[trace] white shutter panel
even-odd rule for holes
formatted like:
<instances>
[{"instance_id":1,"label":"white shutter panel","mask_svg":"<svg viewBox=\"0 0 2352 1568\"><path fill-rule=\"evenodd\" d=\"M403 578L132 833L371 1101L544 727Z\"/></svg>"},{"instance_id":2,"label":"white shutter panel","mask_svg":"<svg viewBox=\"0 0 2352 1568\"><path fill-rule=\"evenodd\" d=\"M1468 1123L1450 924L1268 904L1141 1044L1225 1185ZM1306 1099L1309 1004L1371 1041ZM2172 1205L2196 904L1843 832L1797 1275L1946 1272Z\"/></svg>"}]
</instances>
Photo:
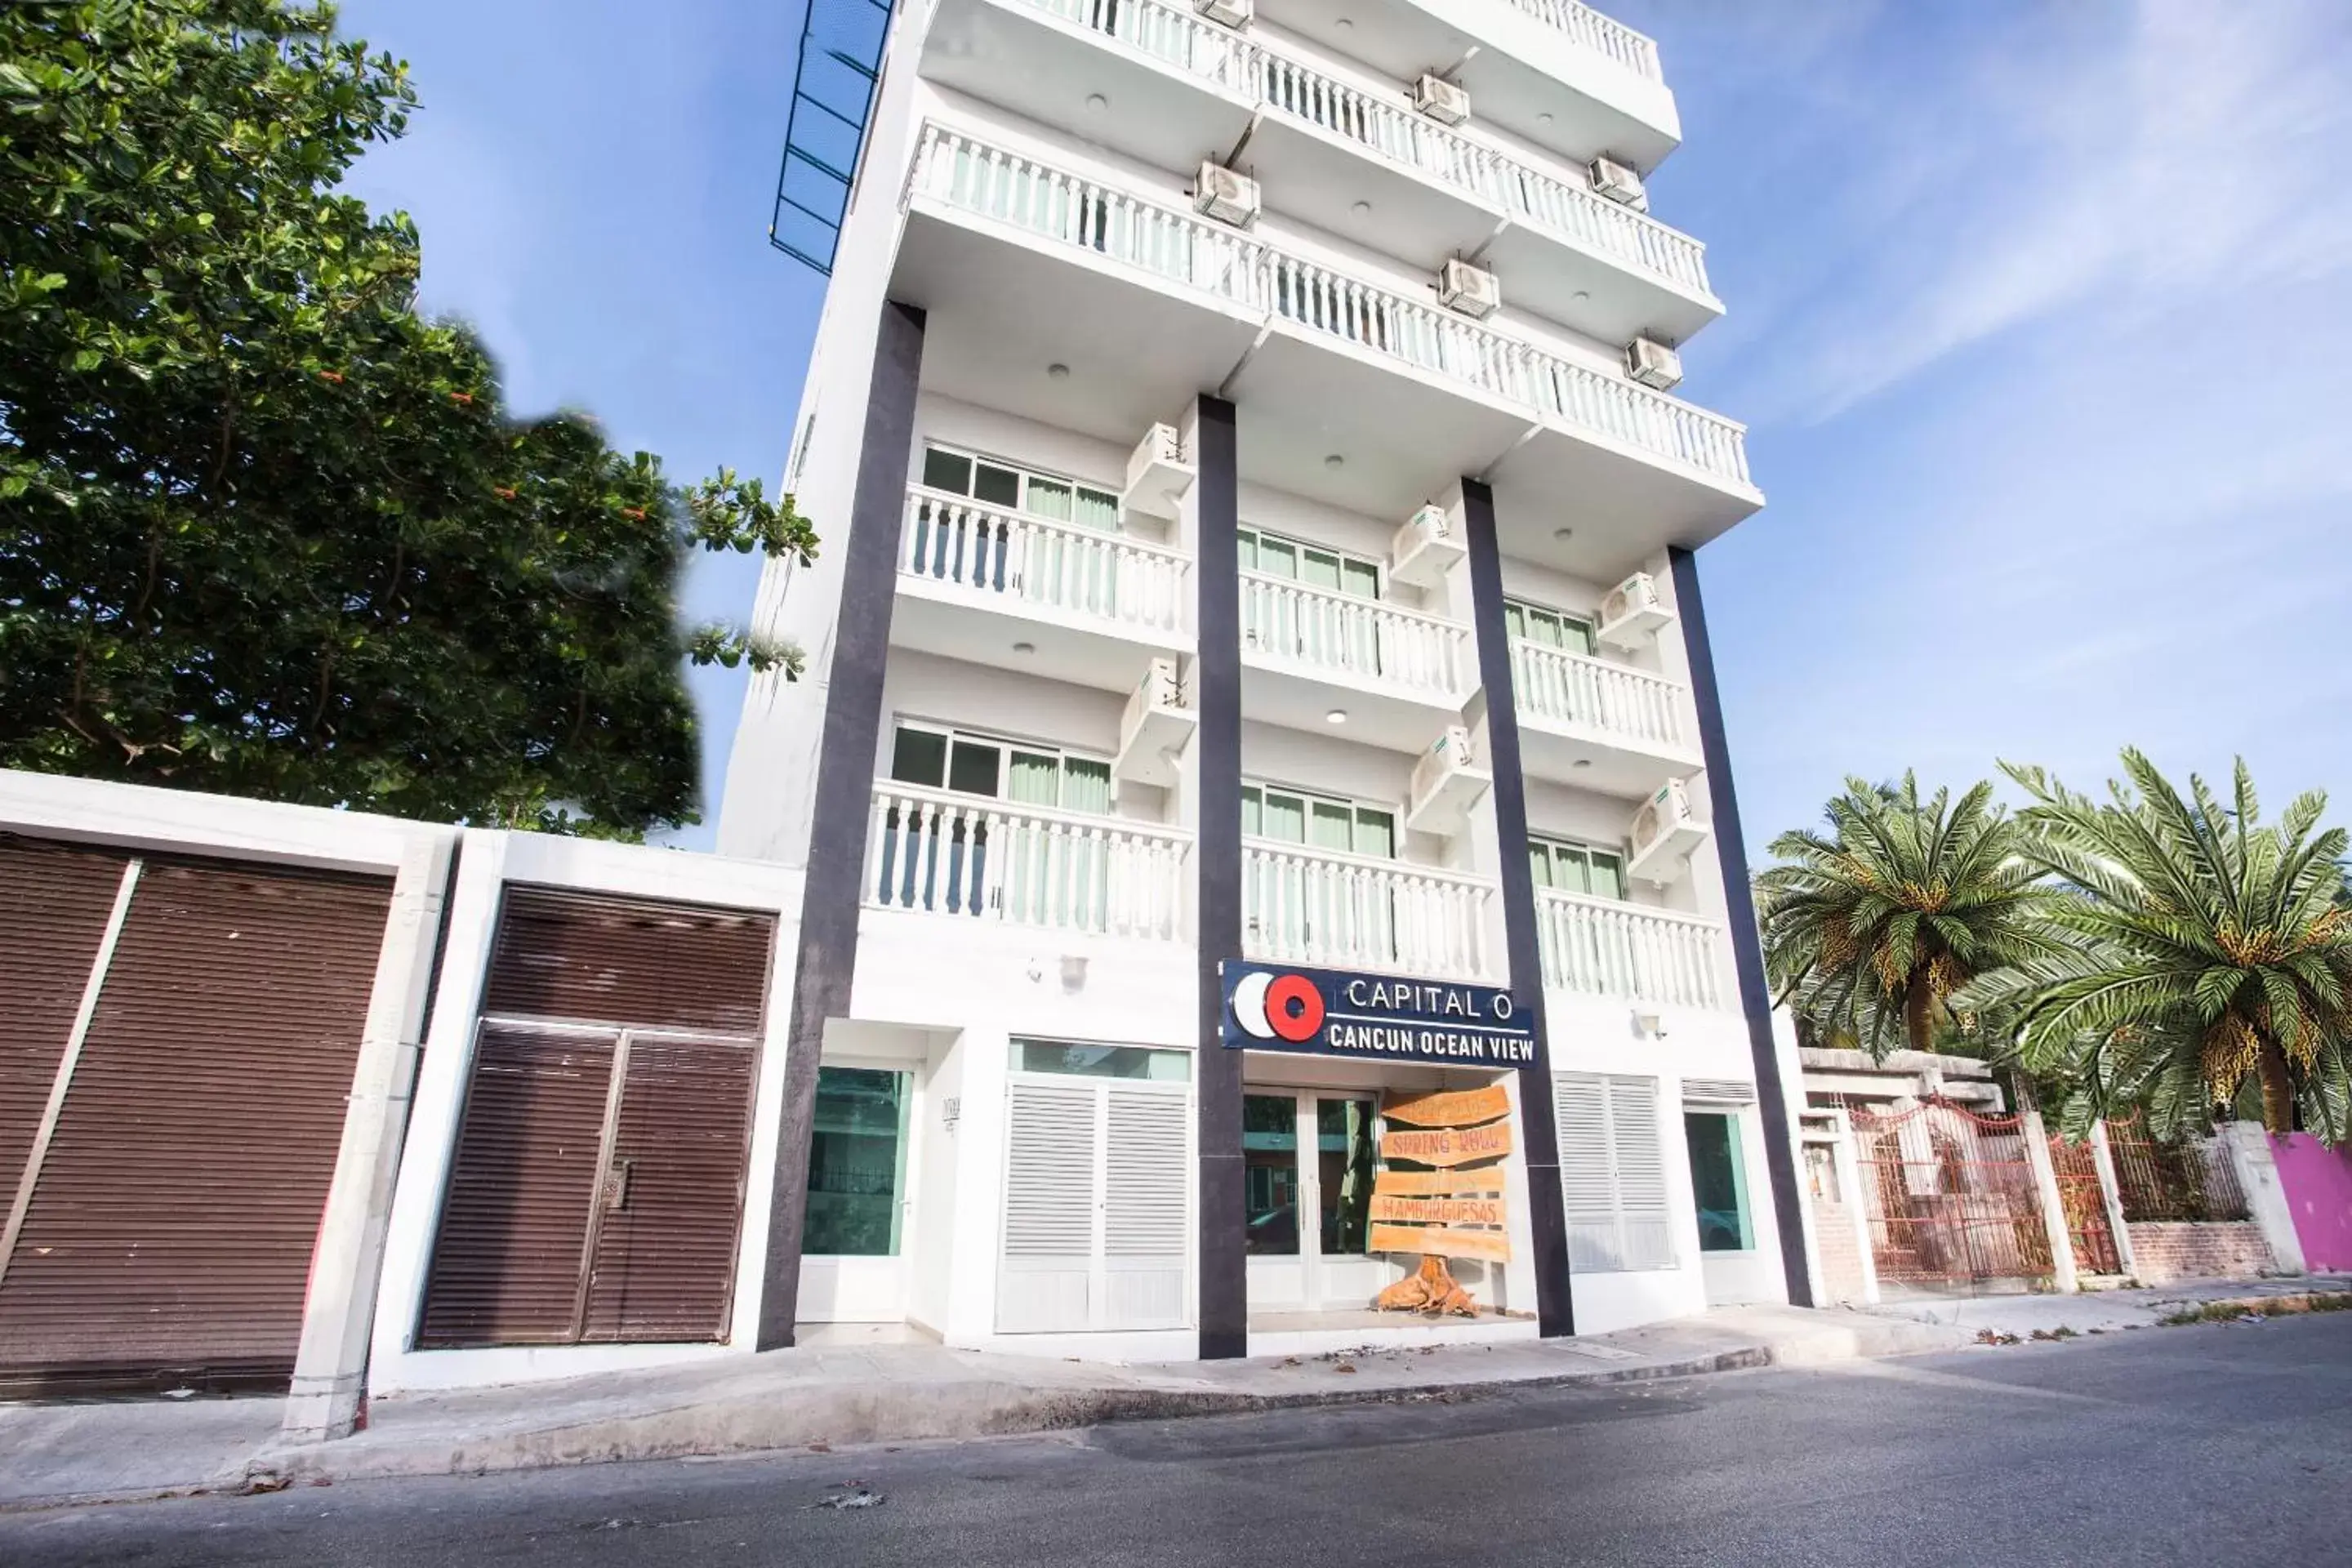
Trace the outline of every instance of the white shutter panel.
<instances>
[{"instance_id":1,"label":"white shutter panel","mask_svg":"<svg viewBox=\"0 0 2352 1568\"><path fill-rule=\"evenodd\" d=\"M1615 1077L1608 1079L1614 1164L1625 1253L1624 1267L1630 1269L1670 1268L1676 1266L1658 1111L1658 1086L1654 1079Z\"/></svg>"},{"instance_id":2,"label":"white shutter panel","mask_svg":"<svg viewBox=\"0 0 2352 1568\"><path fill-rule=\"evenodd\" d=\"M1015 1079L1009 1089L1005 1197L997 1319L1000 1332L1084 1331L1090 1325L1089 1278L1094 1252L1098 1090L1093 1084L1042 1082Z\"/></svg>"},{"instance_id":3,"label":"white shutter panel","mask_svg":"<svg viewBox=\"0 0 2352 1568\"><path fill-rule=\"evenodd\" d=\"M1186 1266L1191 1216L1187 1194L1190 1115L1184 1092L1114 1084L1108 1087L1105 1165L1105 1329L1181 1328L1187 1321Z\"/></svg>"},{"instance_id":4,"label":"white shutter panel","mask_svg":"<svg viewBox=\"0 0 2352 1568\"><path fill-rule=\"evenodd\" d=\"M1622 1268L1615 1185L1611 1152L1605 1080L1591 1074L1559 1074L1554 1079L1554 1109L1572 1271L1608 1272Z\"/></svg>"}]
</instances>

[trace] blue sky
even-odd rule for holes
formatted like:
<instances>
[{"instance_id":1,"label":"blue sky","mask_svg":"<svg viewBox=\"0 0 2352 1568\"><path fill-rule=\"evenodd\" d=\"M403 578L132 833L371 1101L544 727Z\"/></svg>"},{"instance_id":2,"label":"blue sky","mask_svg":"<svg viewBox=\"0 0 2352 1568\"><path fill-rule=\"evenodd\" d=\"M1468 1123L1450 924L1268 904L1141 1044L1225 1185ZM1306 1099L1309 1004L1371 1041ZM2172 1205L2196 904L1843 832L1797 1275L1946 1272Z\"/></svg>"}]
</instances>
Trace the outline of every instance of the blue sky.
<instances>
[{"instance_id":1,"label":"blue sky","mask_svg":"<svg viewBox=\"0 0 2352 1568\"><path fill-rule=\"evenodd\" d=\"M2273 811L2302 787L2329 786L2352 817L2352 665L2337 653L2352 623L2352 7L2338 0L2082 0L2066 5L1980 0L1620 0L1607 9L1658 38L1686 141L1652 184L1656 214L1703 240L1729 315L1690 345L1685 395L1749 423L1752 465L1771 505L1700 556L1751 856L1779 829L1810 821L1846 773L1967 784L2012 757L2095 785L2128 742L2178 773L2249 757ZM407 207L425 234L428 305L472 320L499 356L517 407L584 406L620 445L657 450L681 480L726 463L772 479L781 468L823 282L767 247L765 232L798 33L798 6L746 1L346 0L344 29L410 61L425 103L406 141L370 155L353 184L374 205ZM704 670L692 680L703 718L708 816L713 820L742 678ZM742 619L757 566L711 558L691 574L689 612Z\"/></svg>"}]
</instances>

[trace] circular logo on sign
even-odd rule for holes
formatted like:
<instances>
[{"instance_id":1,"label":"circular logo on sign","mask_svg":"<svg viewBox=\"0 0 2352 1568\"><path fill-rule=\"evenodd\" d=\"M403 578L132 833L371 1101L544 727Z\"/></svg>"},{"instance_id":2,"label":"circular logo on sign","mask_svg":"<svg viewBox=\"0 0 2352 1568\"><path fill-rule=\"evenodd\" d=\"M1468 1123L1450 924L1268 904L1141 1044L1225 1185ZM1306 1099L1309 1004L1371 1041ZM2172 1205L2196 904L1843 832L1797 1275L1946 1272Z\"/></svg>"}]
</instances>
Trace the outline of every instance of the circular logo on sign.
<instances>
[{"instance_id":1,"label":"circular logo on sign","mask_svg":"<svg viewBox=\"0 0 2352 1568\"><path fill-rule=\"evenodd\" d=\"M1263 971L1248 973L1235 984L1232 1006L1236 1024L1243 1032L1255 1039L1281 1039L1295 1045L1313 1037L1323 1026L1326 1005L1318 990L1306 977L1294 973L1278 975Z\"/></svg>"}]
</instances>

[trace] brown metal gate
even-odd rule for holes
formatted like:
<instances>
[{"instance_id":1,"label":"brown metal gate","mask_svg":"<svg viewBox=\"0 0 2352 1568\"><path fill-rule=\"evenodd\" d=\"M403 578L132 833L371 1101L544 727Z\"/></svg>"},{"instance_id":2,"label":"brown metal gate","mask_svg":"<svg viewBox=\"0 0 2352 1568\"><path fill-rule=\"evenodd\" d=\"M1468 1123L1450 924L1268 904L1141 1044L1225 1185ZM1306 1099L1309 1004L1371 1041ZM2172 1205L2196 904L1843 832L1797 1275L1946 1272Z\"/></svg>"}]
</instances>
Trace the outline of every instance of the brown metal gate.
<instances>
[{"instance_id":1,"label":"brown metal gate","mask_svg":"<svg viewBox=\"0 0 2352 1568\"><path fill-rule=\"evenodd\" d=\"M142 857L3 837L0 843L0 1184L10 1204L0 1237L0 1385L17 1392L155 1384L282 1386L292 1372L314 1246L342 1133L353 1071L389 911L389 879L178 858Z\"/></svg>"},{"instance_id":2,"label":"brown metal gate","mask_svg":"<svg viewBox=\"0 0 2352 1568\"><path fill-rule=\"evenodd\" d=\"M2035 1280L2053 1275L2053 1267L2020 1116L1981 1116L1946 1101L1931 1100L1904 1112L1851 1108L1875 1267L1881 1282L1944 1288L1999 1280Z\"/></svg>"},{"instance_id":3,"label":"brown metal gate","mask_svg":"<svg viewBox=\"0 0 2352 1568\"><path fill-rule=\"evenodd\" d=\"M768 917L519 888L509 892L495 944L467 1098L448 1182L416 1340L420 1348L619 1342L719 1341L727 1335L749 1149L752 1092L773 930Z\"/></svg>"},{"instance_id":4,"label":"brown metal gate","mask_svg":"<svg viewBox=\"0 0 2352 1568\"><path fill-rule=\"evenodd\" d=\"M2071 1142L2053 1133L2048 1137L2050 1155L2076 1269L2086 1274L2116 1275L2122 1272L2121 1256L2111 1226L2104 1184L2100 1178L2095 1149L2089 1142Z\"/></svg>"}]
</instances>

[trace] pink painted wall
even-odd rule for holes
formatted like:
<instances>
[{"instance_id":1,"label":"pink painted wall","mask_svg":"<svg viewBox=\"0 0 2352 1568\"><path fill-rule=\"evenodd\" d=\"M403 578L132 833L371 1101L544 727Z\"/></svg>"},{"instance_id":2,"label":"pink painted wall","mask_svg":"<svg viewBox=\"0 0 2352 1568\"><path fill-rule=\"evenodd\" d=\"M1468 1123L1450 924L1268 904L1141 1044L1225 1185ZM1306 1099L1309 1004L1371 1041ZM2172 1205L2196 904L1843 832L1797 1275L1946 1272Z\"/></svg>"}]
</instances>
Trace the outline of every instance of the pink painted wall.
<instances>
[{"instance_id":1,"label":"pink painted wall","mask_svg":"<svg viewBox=\"0 0 2352 1568\"><path fill-rule=\"evenodd\" d=\"M2291 1211L2307 1269L2315 1272L2352 1271L2352 1146L2330 1152L2309 1133L2295 1133L2284 1138L2272 1137L2272 1145L2284 1194Z\"/></svg>"}]
</instances>

